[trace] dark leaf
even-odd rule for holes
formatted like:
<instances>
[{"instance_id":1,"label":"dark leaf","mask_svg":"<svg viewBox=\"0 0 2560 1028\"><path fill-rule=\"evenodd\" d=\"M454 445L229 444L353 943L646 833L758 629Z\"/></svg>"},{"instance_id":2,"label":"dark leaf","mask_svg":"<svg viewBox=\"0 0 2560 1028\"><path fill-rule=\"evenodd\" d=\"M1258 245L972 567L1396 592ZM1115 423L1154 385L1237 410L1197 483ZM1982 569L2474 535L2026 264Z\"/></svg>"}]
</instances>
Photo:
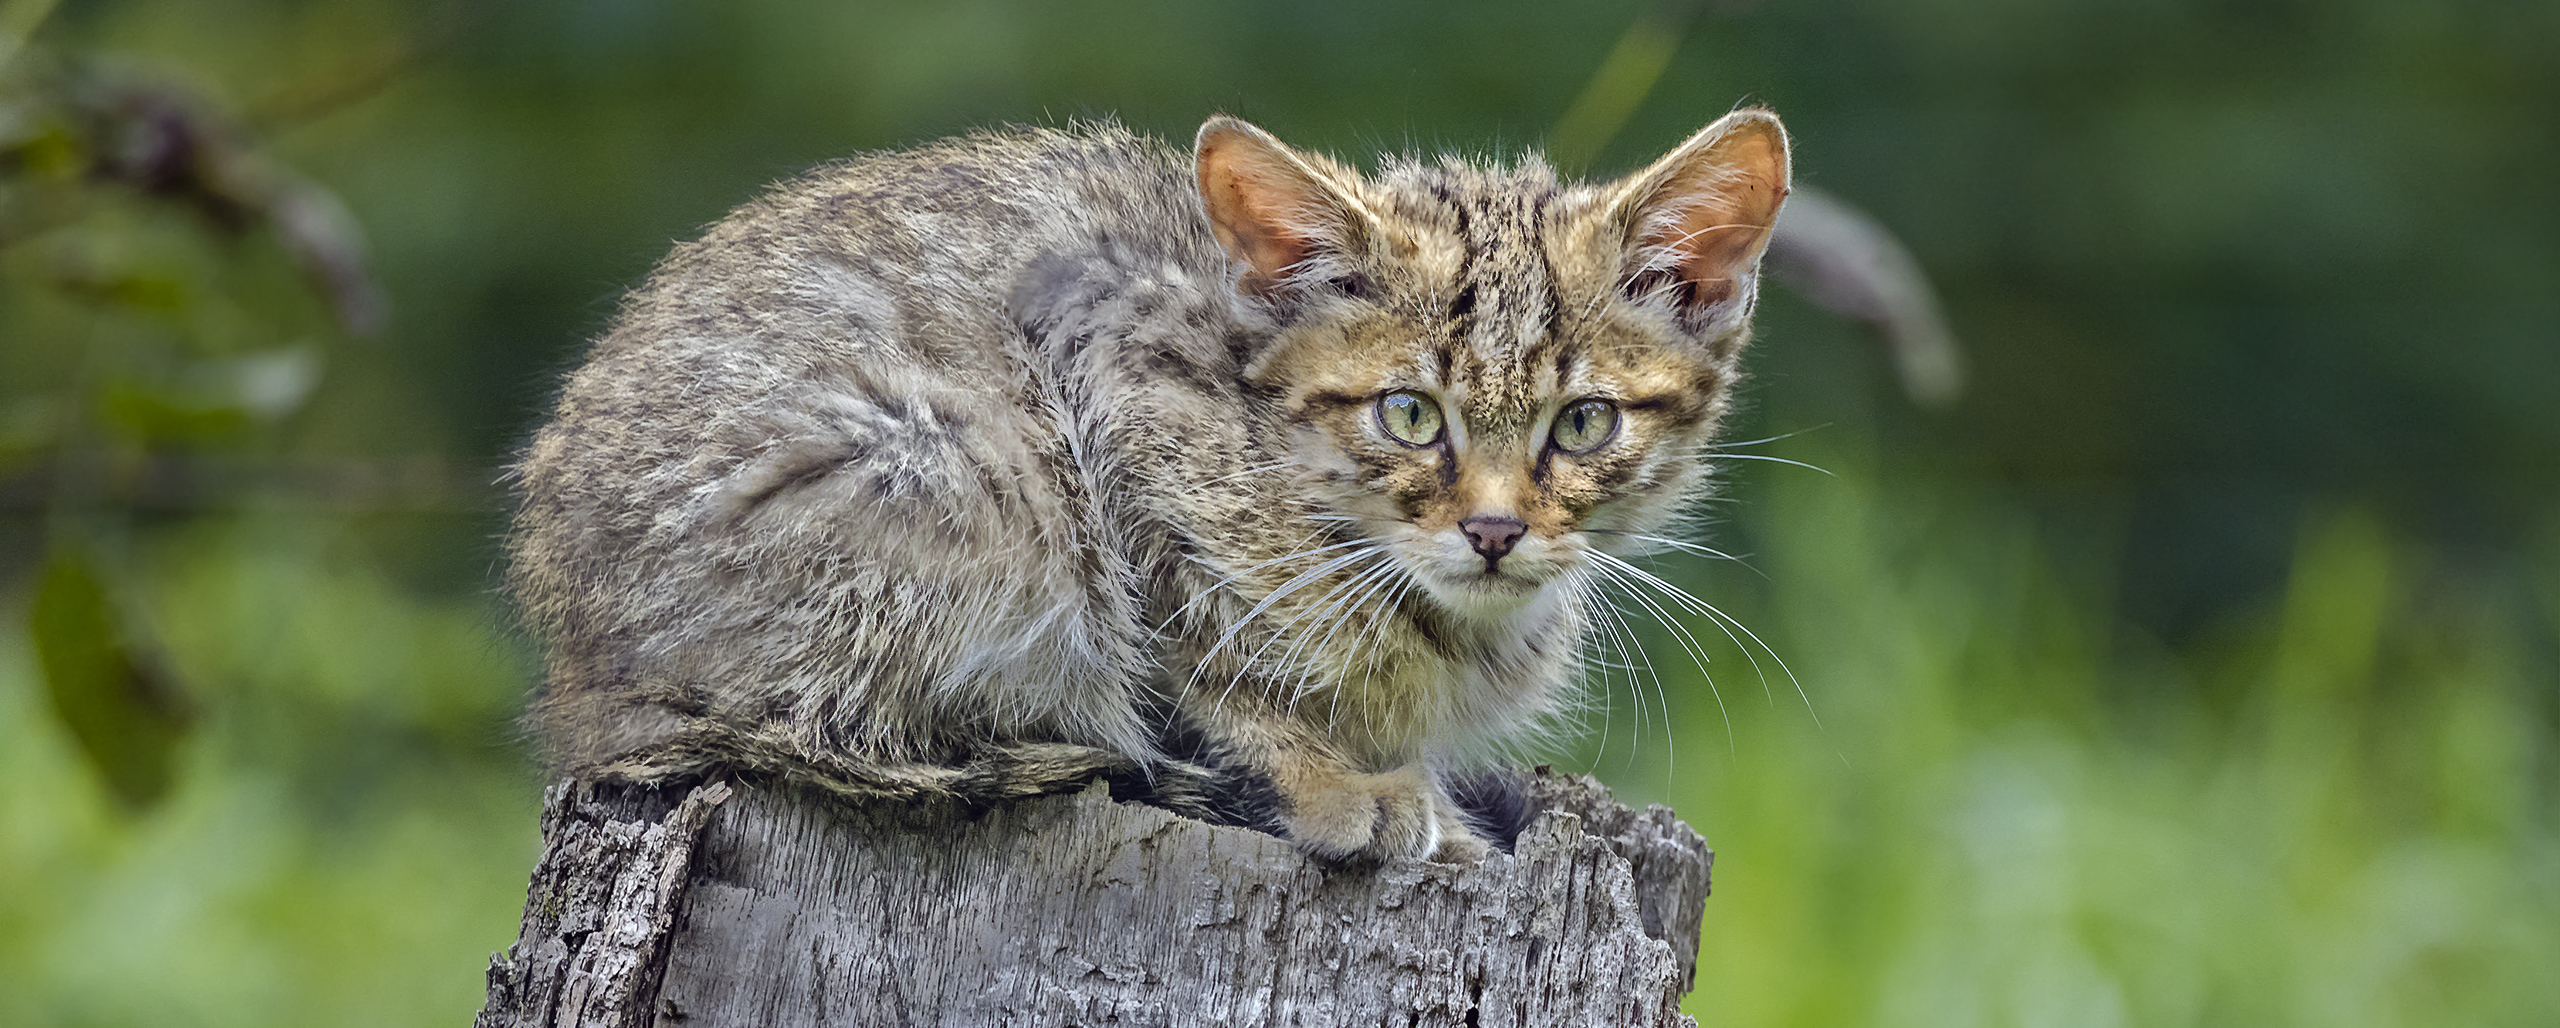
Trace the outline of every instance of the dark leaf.
<instances>
[{"instance_id":1,"label":"dark leaf","mask_svg":"<svg viewBox=\"0 0 2560 1028\"><path fill-rule=\"evenodd\" d=\"M30 629L55 714L112 791L130 807L148 807L163 797L171 784L175 752L192 720L174 683L160 666L134 645L133 637L92 557L77 545L56 543L36 589L29 613Z\"/></svg>"}]
</instances>

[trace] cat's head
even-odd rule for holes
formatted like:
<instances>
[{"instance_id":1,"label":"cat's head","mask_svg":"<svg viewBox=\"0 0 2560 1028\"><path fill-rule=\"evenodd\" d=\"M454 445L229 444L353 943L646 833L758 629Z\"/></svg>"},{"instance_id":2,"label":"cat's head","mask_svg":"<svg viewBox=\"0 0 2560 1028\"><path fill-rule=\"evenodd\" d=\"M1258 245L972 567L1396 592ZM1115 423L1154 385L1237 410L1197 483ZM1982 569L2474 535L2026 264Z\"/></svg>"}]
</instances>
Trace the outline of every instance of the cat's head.
<instances>
[{"instance_id":1,"label":"cat's head","mask_svg":"<svg viewBox=\"0 0 2560 1028\"><path fill-rule=\"evenodd\" d=\"M1703 451L1726 408L1756 297L1759 261L1790 180L1786 136L1774 114L1750 108L1723 117L1644 170L1610 184L1561 183L1541 161L1498 169L1459 162L1391 161L1372 177L1290 147L1240 120L1212 118L1197 136L1197 171L1208 222L1236 264L1238 303L1276 326L1272 342L1254 357L1245 378L1281 406L1303 490L1350 534L1376 540L1446 608L1466 616L1502 616L1606 554L1644 551L1704 484Z\"/></svg>"}]
</instances>

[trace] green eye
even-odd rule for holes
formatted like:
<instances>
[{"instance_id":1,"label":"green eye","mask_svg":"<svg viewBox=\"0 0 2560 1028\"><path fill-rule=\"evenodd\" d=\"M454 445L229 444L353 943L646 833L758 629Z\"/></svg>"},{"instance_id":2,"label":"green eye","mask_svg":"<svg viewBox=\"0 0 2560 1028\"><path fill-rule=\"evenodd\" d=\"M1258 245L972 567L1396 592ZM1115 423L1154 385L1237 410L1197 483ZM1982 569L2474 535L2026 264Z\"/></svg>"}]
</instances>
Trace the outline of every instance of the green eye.
<instances>
[{"instance_id":1,"label":"green eye","mask_svg":"<svg viewBox=\"0 0 2560 1028\"><path fill-rule=\"evenodd\" d=\"M1614 405L1605 400L1585 399L1571 405L1558 415L1552 427L1551 438L1557 449L1570 453L1581 453L1593 450L1608 442L1614 437L1619 421L1619 414Z\"/></svg>"},{"instance_id":2,"label":"green eye","mask_svg":"<svg viewBox=\"0 0 2560 1028\"><path fill-rule=\"evenodd\" d=\"M1376 409L1380 425L1389 436L1406 445L1418 447L1431 445L1441 438L1443 423L1441 412L1433 401L1414 392L1398 391L1389 393L1379 400Z\"/></svg>"}]
</instances>

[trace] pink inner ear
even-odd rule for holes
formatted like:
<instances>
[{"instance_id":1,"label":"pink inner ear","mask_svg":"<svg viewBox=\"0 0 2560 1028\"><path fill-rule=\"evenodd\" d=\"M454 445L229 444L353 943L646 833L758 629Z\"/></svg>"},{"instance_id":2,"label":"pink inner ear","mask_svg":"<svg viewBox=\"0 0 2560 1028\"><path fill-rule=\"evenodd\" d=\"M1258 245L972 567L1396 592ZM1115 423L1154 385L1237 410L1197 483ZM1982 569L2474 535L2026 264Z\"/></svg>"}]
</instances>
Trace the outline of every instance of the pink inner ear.
<instances>
[{"instance_id":1,"label":"pink inner ear","mask_svg":"<svg viewBox=\"0 0 2560 1028\"><path fill-rule=\"evenodd\" d=\"M1311 186L1286 166L1274 167L1277 156L1259 152L1252 140L1233 136L1204 143L1199 156L1200 185L1214 233L1230 254L1248 266L1245 285L1256 292L1269 293L1284 280L1289 269L1309 257L1315 241L1301 225L1307 211L1318 205Z\"/></svg>"},{"instance_id":2,"label":"pink inner ear","mask_svg":"<svg viewBox=\"0 0 2560 1028\"><path fill-rule=\"evenodd\" d=\"M1731 206L1708 204L1695 207L1679 224L1681 239L1672 245L1685 254L1679 265L1681 276L1692 284L1692 302L1703 306L1731 301L1736 288L1736 277L1756 256L1767 230L1764 224L1755 223Z\"/></svg>"},{"instance_id":3,"label":"pink inner ear","mask_svg":"<svg viewBox=\"0 0 2560 1028\"><path fill-rule=\"evenodd\" d=\"M1654 203L1673 207L1674 215L1647 243L1674 251L1679 275L1691 284L1691 304L1707 307L1734 299L1740 275L1758 259L1786 190L1782 158L1771 137L1746 130L1742 137L1722 142L1663 186Z\"/></svg>"},{"instance_id":4,"label":"pink inner ear","mask_svg":"<svg viewBox=\"0 0 2560 1028\"><path fill-rule=\"evenodd\" d=\"M1218 173L1220 179L1209 187L1218 194L1211 206L1214 222L1232 254L1247 263L1256 279L1274 283L1308 254L1307 236L1291 228L1268 192L1269 184L1250 182L1247 176L1230 167Z\"/></svg>"}]
</instances>

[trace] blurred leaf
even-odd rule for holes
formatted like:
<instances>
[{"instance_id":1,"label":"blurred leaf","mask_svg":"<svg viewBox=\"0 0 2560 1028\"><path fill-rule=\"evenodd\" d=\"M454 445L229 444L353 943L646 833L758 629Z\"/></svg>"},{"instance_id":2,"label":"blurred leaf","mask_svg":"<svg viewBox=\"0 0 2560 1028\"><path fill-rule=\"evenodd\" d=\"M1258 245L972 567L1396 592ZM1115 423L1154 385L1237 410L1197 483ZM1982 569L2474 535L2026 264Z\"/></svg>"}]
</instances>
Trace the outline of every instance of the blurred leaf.
<instances>
[{"instance_id":1,"label":"blurred leaf","mask_svg":"<svg viewBox=\"0 0 2560 1028\"><path fill-rule=\"evenodd\" d=\"M285 347L207 364L206 369L213 385L240 407L259 418L272 420L286 416L301 406L318 383L321 370L321 355L314 346Z\"/></svg>"},{"instance_id":2,"label":"blurred leaf","mask_svg":"<svg viewBox=\"0 0 2560 1028\"><path fill-rule=\"evenodd\" d=\"M101 305L132 312L158 316L173 323L182 323L189 306L189 291L186 283L168 275L140 274L125 274L102 279L73 276L65 276L60 282L67 294Z\"/></svg>"},{"instance_id":3,"label":"blurred leaf","mask_svg":"<svg viewBox=\"0 0 2560 1028\"><path fill-rule=\"evenodd\" d=\"M22 461L55 444L60 436L60 416L57 403L53 398L40 396L17 399L0 405L0 468Z\"/></svg>"},{"instance_id":4,"label":"blurred leaf","mask_svg":"<svg viewBox=\"0 0 2560 1028\"><path fill-rule=\"evenodd\" d=\"M2303 533L2280 619L2275 667L2271 670L2272 700L2289 704L2326 704L2371 681L2392 597L2390 542L2383 526L2368 513L2350 512L2319 517Z\"/></svg>"},{"instance_id":5,"label":"blurred leaf","mask_svg":"<svg viewBox=\"0 0 2560 1028\"><path fill-rule=\"evenodd\" d=\"M57 543L36 589L29 613L29 626L54 712L115 795L131 807L148 807L163 797L171 784L174 754L193 720L168 674L133 644L132 635L91 556L76 544Z\"/></svg>"},{"instance_id":6,"label":"blurred leaf","mask_svg":"<svg viewBox=\"0 0 2560 1028\"><path fill-rule=\"evenodd\" d=\"M0 66L5 66L30 34L43 22L56 6L57 0L8 0L0 3Z\"/></svg>"},{"instance_id":7,"label":"blurred leaf","mask_svg":"<svg viewBox=\"0 0 2560 1028\"><path fill-rule=\"evenodd\" d=\"M316 347L294 345L227 359L187 360L168 372L149 378L120 377L106 384L99 397L102 417L133 437L153 443L208 443L236 437L262 422L274 422L298 409L320 379L321 359Z\"/></svg>"},{"instance_id":8,"label":"blurred leaf","mask_svg":"<svg viewBox=\"0 0 2560 1028\"><path fill-rule=\"evenodd\" d=\"M1553 130L1547 149L1549 158L1562 168L1577 172L1586 167L1619 132L1657 83L1685 37L1697 5L1693 0L1668 0L1649 7L1625 31Z\"/></svg>"},{"instance_id":9,"label":"blurred leaf","mask_svg":"<svg viewBox=\"0 0 2560 1028\"><path fill-rule=\"evenodd\" d=\"M68 181L77 177L89 162L79 140L59 124L46 124L41 130L22 140L7 140L1 153L33 179L56 182Z\"/></svg>"},{"instance_id":10,"label":"blurred leaf","mask_svg":"<svg viewBox=\"0 0 2560 1028\"><path fill-rule=\"evenodd\" d=\"M119 379L101 390L98 409L105 422L133 439L157 443L165 442L204 444L238 438L253 425L248 412L233 404L210 401L158 383Z\"/></svg>"}]
</instances>

